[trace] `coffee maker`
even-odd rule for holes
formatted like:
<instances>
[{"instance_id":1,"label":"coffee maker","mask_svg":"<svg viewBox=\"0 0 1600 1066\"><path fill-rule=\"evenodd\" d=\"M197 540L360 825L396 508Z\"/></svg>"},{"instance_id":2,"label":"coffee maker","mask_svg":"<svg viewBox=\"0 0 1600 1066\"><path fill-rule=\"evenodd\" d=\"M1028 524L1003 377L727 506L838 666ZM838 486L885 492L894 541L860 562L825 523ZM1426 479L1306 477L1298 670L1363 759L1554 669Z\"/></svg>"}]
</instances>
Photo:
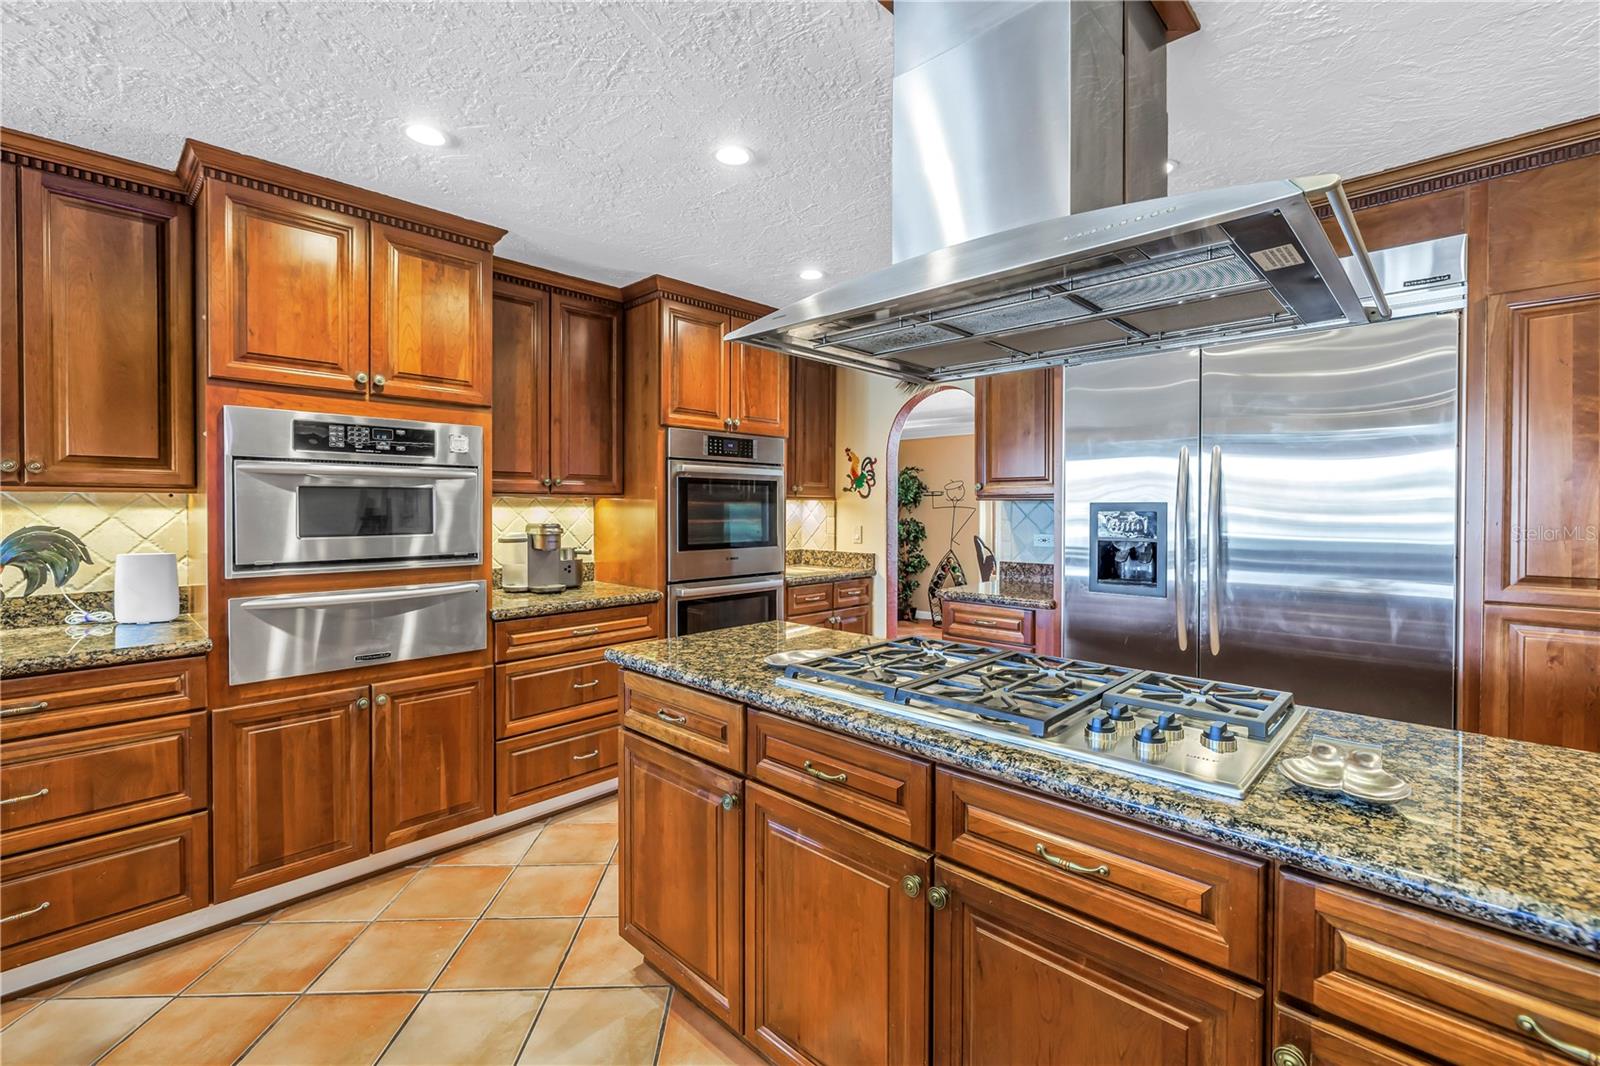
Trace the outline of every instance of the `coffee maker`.
<instances>
[{"instance_id":1,"label":"coffee maker","mask_svg":"<svg viewBox=\"0 0 1600 1066\"><path fill-rule=\"evenodd\" d=\"M509 534L500 538L500 542L514 545L503 558L501 588L512 592L559 593L569 586L562 570L572 568L572 564L562 560L561 538L563 530L559 523L528 524L523 534Z\"/></svg>"}]
</instances>

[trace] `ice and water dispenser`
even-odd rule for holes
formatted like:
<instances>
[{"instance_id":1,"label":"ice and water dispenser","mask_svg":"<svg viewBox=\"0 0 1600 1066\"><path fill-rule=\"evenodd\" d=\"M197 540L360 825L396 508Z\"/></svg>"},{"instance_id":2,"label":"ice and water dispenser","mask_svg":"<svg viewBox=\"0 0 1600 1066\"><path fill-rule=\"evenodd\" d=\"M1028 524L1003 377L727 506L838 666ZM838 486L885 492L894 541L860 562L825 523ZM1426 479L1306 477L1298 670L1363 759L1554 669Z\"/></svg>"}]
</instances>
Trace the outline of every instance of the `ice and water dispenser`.
<instances>
[{"instance_id":1,"label":"ice and water dispenser","mask_svg":"<svg viewBox=\"0 0 1600 1066\"><path fill-rule=\"evenodd\" d=\"M1099 592L1134 595L1164 596L1166 592L1166 553L1168 512L1166 503L1118 503L1091 503L1090 523L1091 541L1089 588Z\"/></svg>"}]
</instances>

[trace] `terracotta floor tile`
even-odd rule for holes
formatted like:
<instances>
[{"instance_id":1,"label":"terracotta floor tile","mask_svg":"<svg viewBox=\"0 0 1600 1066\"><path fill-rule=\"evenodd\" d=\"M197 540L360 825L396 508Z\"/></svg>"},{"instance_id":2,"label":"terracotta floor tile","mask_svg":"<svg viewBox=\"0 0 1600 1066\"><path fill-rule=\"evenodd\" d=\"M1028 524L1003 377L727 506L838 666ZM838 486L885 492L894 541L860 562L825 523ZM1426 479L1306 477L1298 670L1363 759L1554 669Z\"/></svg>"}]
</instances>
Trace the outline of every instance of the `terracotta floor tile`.
<instances>
[{"instance_id":1,"label":"terracotta floor tile","mask_svg":"<svg viewBox=\"0 0 1600 1066\"><path fill-rule=\"evenodd\" d=\"M543 822L532 826L522 827L512 831L462 848L436 858L432 865L439 866L468 865L516 865L544 827Z\"/></svg>"},{"instance_id":2,"label":"terracotta floor tile","mask_svg":"<svg viewBox=\"0 0 1600 1066\"><path fill-rule=\"evenodd\" d=\"M555 982L556 987L663 985L667 983L661 975L645 963L641 954L618 935L616 918L589 918L584 920L565 962Z\"/></svg>"},{"instance_id":3,"label":"terracotta floor tile","mask_svg":"<svg viewBox=\"0 0 1600 1066\"><path fill-rule=\"evenodd\" d=\"M232 926L168 949L137 958L83 978L72 984L61 994L69 998L140 996L175 996L258 930L260 926Z\"/></svg>"},{"instance_id":4,"label":"terracotta floor tile","mask_svg":"<svg viewBox=\"0 0 1600 1066\"><path fill-rule=\"evenodd\" d=\"M426 995L380 1062L386 1064L413 1064L419 1066L442 1064L500 1064L512 1062L521 1048L546 993L536 991L437 992Z\"/></svg>"},{"instance_id":5,"label":"terracotta floor tile","mask_svg":"<svg viewBox=\"0 0 1600 1066\"><path fill-rule=\"evenodd\" d=\"M271 917L273 922L348 921L369 921L374 919L415 875L417 871L409 866L397 870L386 872L348 886L290 905Z\"/></svg>"},{"instance_id":6,"label":"terracotta floor tile","mask_svg":"<svg viewBox=\"0 0 1600 1066\"><path fill-rule=\"evenodd\" d=\"M0 1030L4 1028L40 1004L43 1000L17 998L0 1002Z\"/></svg>"},{"instance_id":7,"label":"terracotta floor tile","mask_svg":"<svg viewBox=\"0 0 1600 1066\"><path fill-rule=\"evenodd\" d=\"M268 996L185 997L171 1001L100 1062L108 1066L204 1066L232 1064L294 1001L293 995Z\"/></svg>"},{"instance_id":8,"label":"terracotta floor tile","mask_svg":"<svg viewBox=\"0 0 1600 1066\"><path fill-rule=\"evenodd\" d=\"M158 1011L168 1001L160 997L89 1000L54 999L42 1003L7 1027L3 1041L3 1055L6 1066L72 1066L91 1063Z\"/></svg>"},{"instance_id":9,"label":"terracotta floor tile","mask_svg":"<svg viewBox=\"0 0 1600 1066\"><path fill-rule=\"evenodd\" d=\"M311 986L312 993L332 992L426 990L472 927L471 920L445 920L441 921L381 921L370 924L350 946Z\"/></svg>"},{"instance_id":10,"label":"terracotta floor tile","mask_svg":"<svg viewBox=\"0 0 1600 1066\"><path fill-rule=\"evenodd\" d=\"M484 919L477 924L435 984L435 989L489 989L544 988L551 984L579 924L576 919L545 918L541 919Z\"/></svg>"},{"instance_id":11,"label":"terracotta floor tile","mask_svg":"<svg viewBox=\"0 0 1600 1066\"><path fill-rule=\"evenodd\" d=\"M616 916L618 912L618 891L620 871L616 864L607 867L587 912L588 916Z\"/></svg>"},{"instance_id":12,"label":"terracotta floor tile","mask_svg":"<svg viewBox=\"0 0 1600 1066\"><path fill-rule=\"evenodd\" d=\"M374 1063L421 997L406 993L306 996L299 999L241 1061L256 1066L346 1066Z\"/></svg>"},{"instance_id":13,"label":"terracotta floor tile","mask_svg":"<svg viewBox=\"0 0 1600 1066\"><path fill-rule=\"evenodd\" d=\"M655 1056L667 994L666 988L560 989L551 992L518 1062L538 1066L649 1065Z\"/></svg>"},{"instance_id":14,"label":"terracotta floor tile","mask_svg":"<svg viewBox=\"0 0 1600 1066\"><path fill-rule=\"evenodd\" d=\"M593 823L566 823L547 827L522 859L523 865L542 864L602 864L608 862L615 849L617 830L615 824Z\"/></svg>"},{"instance_id":15,"label":"terracotta floor tile","mask_svg":"<svg viewBox=\"0 0 1600 1066\"><path fill-rule=\"evenodd\" d=\"M556 815L551 820L552 824L569 823L606 823L615 824L618 819L618 806L616 797L612 796Z\"/></svg>"},{"instance_id":16,"label":"terracotta floor tile","mask_svg":"<svg viewBox=\"0 0 1600 1066\"><path fill-rule=\"evenodd\" d=\"M580 916L584 914L604 873L605 867L600 865L549 865L521 867L515 870L487 911L486 917L525 917Z\"/></svg>"},{"instance_id":17,"label":"terracotta floor tile","mask_svg":"<svg viewBox=\"0 0 1600 1066\"><path fill-rule=\"evenodd\" d=\"M511 871L510 867L492 866L463 866L459 867L432 867L422 870L381 914L382 919L417 918L421 919L474 918L480 916Z\"/></svg>"},{"instance_id":18,"label":"terracotta floor tile","mask_svg":"<svg viewBox=\"0 0 1600 1066\"><path fill-rule=\"evenodd\" d=\"M187 995L242 993L287 993L303 991L341 951L353 941L364 927L358 923L316 923L312 924L270 924L259 928L253 936L186 990Z\"/></svg>"},{"instance_id":19,"label":"terracotta floor tile","mask_svg":"<svg viewBox=\"0 0 1600 1066\"><path fill-rule=\"evenodd\" d=\"M673 992L666 1020L657 1066L762 1066L763 1059L706 1011L680 992Z\"/></svg>"}]
</instances>

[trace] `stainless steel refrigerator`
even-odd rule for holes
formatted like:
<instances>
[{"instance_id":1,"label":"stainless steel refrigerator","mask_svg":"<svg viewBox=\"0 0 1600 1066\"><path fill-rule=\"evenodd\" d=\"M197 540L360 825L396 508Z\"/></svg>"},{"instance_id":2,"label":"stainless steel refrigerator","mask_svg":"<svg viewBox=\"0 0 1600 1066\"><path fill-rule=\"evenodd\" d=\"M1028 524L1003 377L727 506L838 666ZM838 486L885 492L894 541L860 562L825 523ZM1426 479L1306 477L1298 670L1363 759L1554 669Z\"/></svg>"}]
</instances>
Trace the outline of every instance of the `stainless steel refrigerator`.
<instances>
[{"instance_id":1,"label":"stainless steel refrigerator","mask_svg":"<svg viewBox=\"0 0 1600 1066\"><path fill-rule=\"evenodd\" d=\"M1448 727L1454 722L1458 517L1457 407L1461 314L1435 311L1389 322L1071 367L1065 372L1063 532L1065 655L1292 691L1298 703Z\"/></svg>"}]
</instances>

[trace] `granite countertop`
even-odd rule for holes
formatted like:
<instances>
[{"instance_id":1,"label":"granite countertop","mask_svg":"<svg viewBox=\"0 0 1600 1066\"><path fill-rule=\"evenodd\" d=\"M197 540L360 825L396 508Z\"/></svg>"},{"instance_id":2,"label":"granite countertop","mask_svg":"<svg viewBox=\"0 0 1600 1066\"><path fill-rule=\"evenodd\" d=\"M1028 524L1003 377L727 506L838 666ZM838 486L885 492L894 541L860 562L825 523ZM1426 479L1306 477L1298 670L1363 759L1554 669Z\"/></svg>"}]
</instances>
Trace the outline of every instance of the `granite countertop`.
<instances>
[{"instance_id":1,"label":"granite countertop","mask_svg":"<svg viewBox=\"0 0 1600 1066\"><path fill-rule=\"evenodd\" d=\"M105 666L138 663L206 654L213 646L203 626L188 614L167 623L126 624L50 625L0 629L0 678L13 678Z\"/></svg>"},{"instance_id":2,"label":"granite countertop","mask_svg":"<svg viewBox=\"0 0 1600 1066\"><path fill-rule=\"evenodd\" d=\"M662 599L662 594L656 590L602 581L586 581L579 587L549 594L493 590L490 611L490 620L501 621L655 602Z\"/></svg>"},{"instance_id":3,"label":"granite countertop","mask_svg":"<svg viewBox=\"0 0 1600 1066\"><path fill-rule=\"evenodd\" d=\"M877 571L877 557L870 553L845 552L811 549L795 549L786 553L785 584L792 586L810 585L873 577Z\"/></svg>"},{"instance_id":4,"label":"granite countertop","mask_svg":"<svg viewBox=\"0 0 1600 1066\"><path fill-rule=\"evenodd\" d=\"M1054 610L1057 606L1052 581L1042 581L1026 577L1003 575L997 579L946 588L940 591L940 598L947 602L990 604L1040 610Z\"/></svg>"},{"instance_id":5,"label":"granite countertop","mask_svg":"<svg viewBox=\"0 0 1600 1066\"><path fill-rule=\"evenodd\" d=\"M1325 876L1600 956L1600 826L1591 784L1600 777L1600 755L1311 708L1282 755L1304 754L1313 733L1382 743L1387 767L1414 784L1413 797L1389 809L1306 793L1269 768L1244 800L1224 799L1109 771L1069 759L972 737L780 687L763 657L780 650L862 646L872 639L800 625L774 622L610 649L606 656L624 667L703 689L954 767L976 772Z\"/></svg>"}]
</instances>

